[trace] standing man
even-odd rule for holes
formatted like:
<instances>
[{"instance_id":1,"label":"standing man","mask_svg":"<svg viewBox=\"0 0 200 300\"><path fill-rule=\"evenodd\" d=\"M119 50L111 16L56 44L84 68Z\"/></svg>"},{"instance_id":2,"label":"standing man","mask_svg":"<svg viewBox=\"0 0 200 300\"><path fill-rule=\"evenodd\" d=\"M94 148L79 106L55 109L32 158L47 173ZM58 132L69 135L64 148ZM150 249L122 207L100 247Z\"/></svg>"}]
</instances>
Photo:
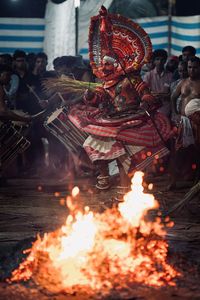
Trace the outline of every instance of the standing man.
<instances>
[{"instance_id":1,"label":"standing man","mask_svg":"<svg viewBox=\"0 0 200 300\"><path fill-rule=\"evenodd\" d=\"M198 152L198 148L197 144L199 143L198 139L195 139L195 136L199 135L199 128L198 122L191 122L193 116L189 116L195 113L195 109L199 110L199 106L197 106L196 103L199 105L200 93L200 59L197 57L191 57L188 61L187 69L189 77L180 81L172 95L171 99L172 101L172 108L174 117L174 121L178 127L178 132L177 137L175 143L175 147L176 151L172 160L171 182L170 183L169 188L173 188L175 186L177 178L185 174L186 179L190 179L194 177L191 166L194 165L199 165ZM178 112L176 103L178 98L180 98L180 107ZM192 114L191 111L191 106L192 108ZM192 124L195 123L195 126Z\"/></svg>"},{"instance_id":2,"label":"standing man","mask_svg":"<svg viewBox=\"0 0 200 300\"><path fill-rule=\"evenodd\" d=\"M154 95L156 97L161 101L162 105L162 106L159 111L163 112L165 115L169 116L170 112L170 85L172 81L172 73L166 70L165 68L165 64L167 60L168 54L166 53L168 52L163 49L158 49L153 52L153 54L152 58L154 65L154 69L148 72L144 75L144 80L149 86L151 91Z\"/></svg>"},{"instance_id":3,"label":"standing man","mask_svg":"<svg viewBox=\"0 0 200 300\"><path fill-rule=\"evenodd\" d=\"M179 61L182 61L187 63L190 58L195 57L196 53L196 49L192 46L188 45L182 48L182 55L179 56ZM173 74L173 81L175 81L179 79L180 77L178 70L176 69Z\"/></svg>"},{"instance_id":4,"label":"standing man","mask_svg":"<svg viewBox=\"0 0 200 300\"><path fill-rule=\"evenodd\" d=\"M182 61L186 61L187 62L190 58L195 57L196 53L196 49L192 46L188 45L182 48L182 54L181 59Z\"/></svg>"},{"instance_id":5,"label":"standing man","mask_svg":"<svg viewBox=\"0 0 200 300\"><path fill-rule=\"evenodd\" d=\"M193 99L196 98L200 98L200 60L199 58L195 56L196 57L191 57L188 61L187 68L189 77L180 81L176 89L172 95L171 100L172 98L173 109L176 114L177 114L176 105L176 101L179 96L181 96L180 113L180 115L185 115L185 108L188 103Z\"/></svg>"}]
</instances>

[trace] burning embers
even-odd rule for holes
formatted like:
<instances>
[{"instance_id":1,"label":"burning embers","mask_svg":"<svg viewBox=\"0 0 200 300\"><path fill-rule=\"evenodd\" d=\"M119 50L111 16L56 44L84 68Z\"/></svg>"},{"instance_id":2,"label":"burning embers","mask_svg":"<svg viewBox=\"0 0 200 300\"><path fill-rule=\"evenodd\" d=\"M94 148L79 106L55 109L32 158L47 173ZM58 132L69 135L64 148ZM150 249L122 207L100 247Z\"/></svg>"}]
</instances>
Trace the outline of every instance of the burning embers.
<instances>
[{"instance_id":1,"label":"burning embers","mask_svg":"<svg viewBox=\"0 0 200 300\"><path fill-rule=\"evenodd\" d=\"M38 237L29 251L29 254L25 261L12 274L11 281L16 281L33 279L38 284L53 292L59 292L64 291L68 293L72 293L76 291L82 292L107 294L113 287L122 288L132 283L139 283L151 286L174 285L173 279L180 274L166 262L168 247L165 237L165 230L160 218L158 217L153 221L148 220L147 215L148 210L158 208L158 204L152 195L143 193L142 180L143 173L137 171L132 180L132 191L128 192L124 197L124 202L119 203L118 207L114 207L101 214L93 213L86 207L84 213L76 210L75 205L71 215L67 216L66 224L56 231L51 233L45 234L43 238ZM74 203L68 197L68 205L72 208ZM72 194L77 195L77 190L74 190ZM172 226L172 222L168 222L167 226Z\"/></svg>"}]
</instances>

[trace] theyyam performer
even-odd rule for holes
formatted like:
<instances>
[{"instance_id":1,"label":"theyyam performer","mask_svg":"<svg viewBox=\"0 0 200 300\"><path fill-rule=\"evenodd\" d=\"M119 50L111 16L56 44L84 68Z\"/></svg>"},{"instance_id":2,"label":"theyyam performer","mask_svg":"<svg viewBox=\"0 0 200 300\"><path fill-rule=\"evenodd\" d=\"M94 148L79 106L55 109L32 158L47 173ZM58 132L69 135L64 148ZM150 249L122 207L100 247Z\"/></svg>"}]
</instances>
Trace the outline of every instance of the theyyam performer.
<instances>
[{"instance_id":1,"label":"theyyam performer","mask_svg":"<svg viewBox=\"0 0 200 300\"><path fill-rule=\"evenodd\" d=\"M144 170L150 166L156 158L161 158L169 153L166 143L170 136L171 132L171 126L168 118L161 113L157 112L158 105L155 98L152 96L148 86L140 77L140 70L143 64L147 63L150 59L152 54L152 47L150 39L146 32L137 24L129 19L117 14L109 14L104 6L102 6L98 15L91 18L91 22L89 32L89 53L90 63L94 74L103 83L99 84L90 84L88 89L84 84L80 85L77 81L73 81L73 95L77 89L77 94L82 88L83 103L72 105L69 110L68 117L73 124L84 132L90 134L82 145L90 159L97 167L99 174L97 178L96 186L98 189L107 190L110 186L110 179L108 169L108 163L113 160L117 160L120 172L120 177L124 180L130 174L137 170ZM70 93L70 81L66 81L65 90ZM126 184L121 181L121 185Z\"/></svg>"}]
</instances>

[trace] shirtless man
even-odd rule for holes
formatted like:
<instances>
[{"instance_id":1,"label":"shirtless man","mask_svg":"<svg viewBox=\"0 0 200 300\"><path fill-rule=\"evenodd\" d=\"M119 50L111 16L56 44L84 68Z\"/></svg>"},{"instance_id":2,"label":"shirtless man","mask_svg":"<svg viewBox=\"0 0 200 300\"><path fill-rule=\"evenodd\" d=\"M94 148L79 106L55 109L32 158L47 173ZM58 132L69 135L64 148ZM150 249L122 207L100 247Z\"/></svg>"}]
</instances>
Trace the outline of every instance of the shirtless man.
<instances>
[{"instance_id":1,"label":"shirtless man","mask_svg":"<svg viewBox=\"0 0 200 300\"><path fill-rule=\"evenodd\" d=\"M176 106L176 102L179 96L181 97L180 110L180 115L184 116L185 114L185 108L186 106L190 101L191 100L195 98L200 98L200 59L197 57L193 57L189 59L188 64L188 73L189 77L180 81L180 82L177 86L177 87L173 93L171 98L172 102L172 109L174 113L179 114L179 112L177 112Z\"/></svg>"},{"instance_id":2,"label":"shirtless man","mask_svg":"<svg viewBox=\"0 0 200 300\"><path fill-rule=\"evenodd\" d=\"M200 59L197 57L191 57L188 61L188 73L189 77L180 81L172 95L171 99L172 101L172 112L175 117L172 121L174 121L178 126L178 134L175 143L175 148L176 150L172 157L171 166L171 182L168 188L174 187L178 177L183 177L187 180L194 177L191 171L192 164L199 165L198 158L198 151L195 137L194 136L194 130L193 125L191 122L191 117L188 118L188 115L185 109L189 103L200 99ZM179 97L181 98L180 107L179 106L180 111L177 111L176 101Z\"/></svg>"}]
</instances>

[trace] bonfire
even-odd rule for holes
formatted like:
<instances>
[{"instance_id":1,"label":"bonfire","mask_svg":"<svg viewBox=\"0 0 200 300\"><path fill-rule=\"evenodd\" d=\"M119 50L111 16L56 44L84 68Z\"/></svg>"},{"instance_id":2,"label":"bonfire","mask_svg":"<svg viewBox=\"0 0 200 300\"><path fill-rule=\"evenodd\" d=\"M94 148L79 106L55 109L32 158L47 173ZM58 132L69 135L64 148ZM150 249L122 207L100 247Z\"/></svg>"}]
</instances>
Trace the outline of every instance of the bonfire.
<instances>
[{"instance_id":1,"label":"bonfire","mask_svg":"<svg viewBox=\"0 0 200 300\"><path fill-rule=\"evenodd\" d=\"M83 211L79 211L76 205L72 205L80 191L77 187L73 189L72 194L66 198L66 203L71 210L64 225L60 229L50 233L46 233L43 237L39 236L30 249L26 250L28 254L26 258L12 274L12 277L8 280L11 282L32 280L37 284L51 292L64 292L68 293L81 292L91 294L100 293L104 295L108 294L113 288L126 288L129 284L136 283L154 287L158 287L166 285L175 285L175 278L180 275L167 261L168 244L165 238L166 232L166 226L170 227L173 226L169 219L165 220L165 224L161 222L160 214L158 210L159 206L153 195L144 193L142 184L143 176L143 172L136 172L132 180L131 190L124 197L123 201L111 208L106 210L101 214L90 211L89 207L85 207ZM149 211L154 211L155 218L149 217Z\"/></svg>"}]
</instances>

